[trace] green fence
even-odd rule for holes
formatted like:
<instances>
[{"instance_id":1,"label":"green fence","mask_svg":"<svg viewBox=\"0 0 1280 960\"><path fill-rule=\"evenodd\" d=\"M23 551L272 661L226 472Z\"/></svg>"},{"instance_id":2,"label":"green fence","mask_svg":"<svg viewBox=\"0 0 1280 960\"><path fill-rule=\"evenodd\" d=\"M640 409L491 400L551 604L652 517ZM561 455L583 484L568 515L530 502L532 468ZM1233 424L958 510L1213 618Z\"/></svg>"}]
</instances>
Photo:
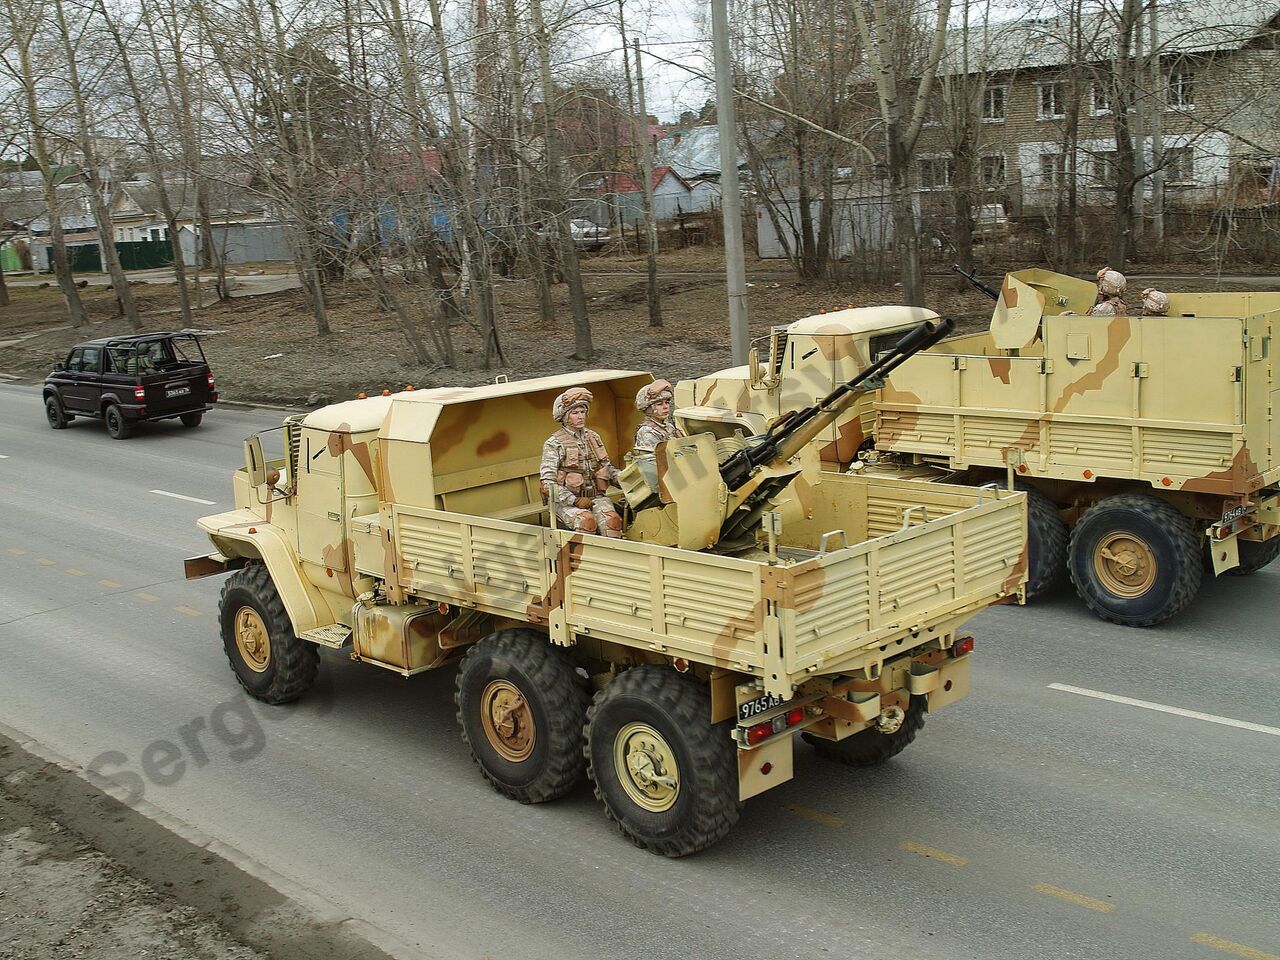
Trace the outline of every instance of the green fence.
<instances>
[{"instance_id":1,"label":"green fence","mask_svg":"<svg viewBox=\"0 0 1280 960\"><path fill-rule=\"evenodd\" d=\"M173 251L169 241L119 242L115 244L123 269L128 270L150 269L172 265L173 261ZM72 272L103 272L103 267L99 247L97 243L68 246ZM52 247L46 249L48 260L52 264Z\"/></svg>"},{"instance_id":2,"label":"green fence","mask_svg":"<svg viewBox=\"0 0 1280 960\"><path fill-rule=\"evenodd\" d=\"M9 272L23 269L22 259L17 250L11 246L6 246L0 249L0 269Z\"/></svg>"}]
</instances>

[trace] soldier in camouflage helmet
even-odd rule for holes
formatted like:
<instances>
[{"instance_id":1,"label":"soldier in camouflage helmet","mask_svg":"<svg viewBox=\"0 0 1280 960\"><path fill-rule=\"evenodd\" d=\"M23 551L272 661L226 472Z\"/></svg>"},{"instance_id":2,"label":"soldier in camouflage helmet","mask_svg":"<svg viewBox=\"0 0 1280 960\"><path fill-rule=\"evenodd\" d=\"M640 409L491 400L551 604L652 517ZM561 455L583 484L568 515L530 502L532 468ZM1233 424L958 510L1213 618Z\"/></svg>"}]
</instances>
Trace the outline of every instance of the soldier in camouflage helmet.
<instances>
[{"instance_id":1,"label":"soldier in camouflage helmet","mask_svg":"<svg viewBox=\"0 0 1280 960\"><path fill-rule=\"evenodd\" d=\"M1099 294L1098 302L1089 311L1090 316L1127 316L1128 310L1123 298L1127 287L1127 280L1123 274L1108 267L1103 268L1097 272L1097 282Z\"/></svg>"},{"instance_id":2,"label":"soldier in camouflage helmet","mask_svg":"<svg viewBox=\"0 0 1280 960\"><path fill-rule=\"evenodd\" d=\"M1142 311L1144 316L1167 316L1170 304L1168 295L1154 288L1146 288L1141 292Z\"/></svg>"},{"instance_id":3,"label":"soldier in camouflage helmet","mask_svg":"<svg viewBox=\"0 0 1280 960\"><path fill-rule=\"evenodd\" d=\"M604 494L609 486L617 481L619 471L612 465L600 435L585 426L592 395L586 388L574 387L557 396L553 405L553 417L562 425L544 444L539 473L543 500L550 500L557 520L567 528L581 533L599 533L616 538L622 536L622 521L613 504Z\"/></svg>"},{"instance_id":4,"label":"soldier in camouflage helmet","mask_svg":"<svg viewBox=\"0 0 1280 960\"><path fill-rule=\"evenodd\" d=\"M646 416L636 431L634 446L635 450L642 453L652 453L658 445L666 440L686 436L671 416L673 389L668 381L659 379L641 388L636 396L636 408Z\"/></svg>"}]
</instances>

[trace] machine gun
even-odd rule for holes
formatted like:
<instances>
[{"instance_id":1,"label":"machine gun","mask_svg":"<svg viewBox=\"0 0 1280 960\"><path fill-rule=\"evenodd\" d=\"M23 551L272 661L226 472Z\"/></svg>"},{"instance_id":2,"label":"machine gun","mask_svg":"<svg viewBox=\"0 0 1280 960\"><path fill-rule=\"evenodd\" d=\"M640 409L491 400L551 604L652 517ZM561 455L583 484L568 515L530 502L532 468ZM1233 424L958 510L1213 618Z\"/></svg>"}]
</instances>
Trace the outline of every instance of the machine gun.
<instances>
[{"instance_id":1,"label":"machine gun","mask_svg":"<svg viewBox=\"0 0 1280 960\"><path fill-rule=\"evenodd\" d=\"M966 272L959 264L953 264L952 271L958 274L966 279L978 289L992 300L996 301L999 295L998 291L978 279L974 272Z\"/></svg>"},{"instance_id":2,"label":"machine gun","mask_svg":"<svg viewBox=\"0 0 1280 960\"><path fill-rule=\"evenodd\" d=\"M627 531L628 538L694 549L716 548L727 552L753 544L762 513L788 487L802 468L793 459L851 406L860 393L882 387L885 376L916 353L929 348L952 332L955 322L947 318L938 322L924 321L857 376L837 387L815 404L780 418L763 435L747 439L735 449L707 433L660 443L653 458L638 458L623 472L620 482L635 516Z\"/></svg>"}]
</instances>

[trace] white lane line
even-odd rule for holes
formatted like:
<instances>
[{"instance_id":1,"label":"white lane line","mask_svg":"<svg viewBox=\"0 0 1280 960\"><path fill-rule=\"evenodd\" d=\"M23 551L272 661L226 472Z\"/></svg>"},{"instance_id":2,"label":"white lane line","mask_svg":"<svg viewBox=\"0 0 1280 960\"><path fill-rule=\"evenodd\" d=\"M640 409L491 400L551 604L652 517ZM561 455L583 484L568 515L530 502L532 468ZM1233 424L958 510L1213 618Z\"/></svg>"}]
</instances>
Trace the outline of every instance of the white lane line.
<instances>
[{"instance_id":1,"label":"white lane line","mask_svg":"<svg viewBox=\"0 0 1280 960\"><path fill-rule=\"evenodd\" d=\"M156 489L148 491L153 494L165 496L176 499L206 505L215 505L217 502Z\"/></svg>"},{"instance_id":2,"label":"white lane line","mask_svg":"<svg viewBox=\"0 0 1280 960\"><path fill-rule=\"evenodd\" d=\"M1280 736L1280 728L1185 709L1137 699L1086 689L1064 684L1052 683L1047 686L1055 690L1189 718L1276 736Z\"/></svg>"},{"instance_id":3,"label":"white lane line","mask_svg":"<svg viewBox=\"0 0 1280 960\"><path fill-rule=\"evenodd\" d=\"M11 458L7 455L0 455L0 459L8 459Z\"/></svg>"}]
</instances>

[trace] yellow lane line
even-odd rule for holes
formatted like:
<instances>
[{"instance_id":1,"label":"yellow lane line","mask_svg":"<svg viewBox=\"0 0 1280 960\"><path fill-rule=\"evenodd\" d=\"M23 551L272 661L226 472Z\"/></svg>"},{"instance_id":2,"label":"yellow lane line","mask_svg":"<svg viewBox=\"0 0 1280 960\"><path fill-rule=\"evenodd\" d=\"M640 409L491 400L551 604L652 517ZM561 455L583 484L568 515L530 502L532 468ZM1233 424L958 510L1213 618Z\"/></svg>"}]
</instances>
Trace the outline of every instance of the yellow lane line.
<instances>
[{"instance_id":1,"label":"yellow lane line","mask_svg":"<svg viewBox=\"0 0 1280 960\"><path fill-rule=\"evenodd\" d=\"M174 607L175 611L182 613L188 616L195 617L201 616L202 612L196 609L186 605L179 605Z\"/></svg>"},{"instance_id":2,"label":"yellow lane line","mask_svg":"<svg viewBox=\"0 0 1280 960\"><path fill-rule=\"evenodd\" d=\"M144 592L137 592L133 595L141 600L148 602L158 602L161 598L152 594Z\"/></svg>"},{"instance_id":3,"label":"yellow lane line","mask_svg":"<svg viewBox=\"0 0 1280 960\"><path fill-rule=\"evenodd\" d=\"M963 866L969 863L967 859L959 856L912 842L906 842L902 844L902 848L915 854L957 866Z\"/></svg>"},{"instance_id":4,"label":"yellow lane line","mask_svg":"<svg viewBox=\"0 0 1280 960\"><path fill-rule=\"evenodd\" d=\"M1198 932L1191 935L1191 942L1207 946L1225 953L1251 960L1280 960L1280 956L1241 944L1219 938L1207 933Z\"/></svg>"},{"instance_id":5,"label":"yellow lane line","mask_svg":"<svg viewBox=\"0 0 1280 960\"><path fill-rule=\"evenodd\" d=\"M6 551L10 554L16 556L20 556L25 555L26 551L20 548L10 548Z\"/></svg>"},{"instance_id":6,"label":"yellow lane line","mask_svg":"<svg viewBox=\"0 0 1280 960\"><path fill-rule=\"evenodd\" d=\"M35 562L40 565L45 566L50 566L55 565L56 561L50 559L44 558L38 558Z\"/></svg>"},{"instance_id":7,"label":"yellow lane line","mask_svg":"<svg viewBox=\"0 0 1280 960\"><path fill-rule=\"evenodd\" d=\"M64 568L63 572L69 575L80 577L86 576L86 572L75 568Z\"/></svg>"},{"instance_id":8,"label":"yellow lane line","mask_svg":"<svg viewBox=\"0 0 1280 960\"><path fill-rule=\"evenodd\" d=\"M840 827L844 825L845 821L837 817L796 804L789 804L784 808L798 816L829 827Z\"/></svg>"},{"instance_id":9,"label":"yellow lane line","mask_svg":"<svg viewBox=\"0 0 1280 960\"><path fill-rule=\"evenodd\" d=\"M115 581L108 579L101 579L97 581L99 585L112 589L119 589L122 585Z\"/></svg>"},{"instance_id":10,"label":"yellow lane line","mask_svg":"<svg viewBox=\"0 0 1280 960\"><path fill-rule=\"evenodd\" d=\"M1064 901L1099 912L1108 913L1115 909L1116 905L1095 899L1045 883L1040 883L1033 888L1036 892L1055 897Z\"/></svg>"}]
</instances>

